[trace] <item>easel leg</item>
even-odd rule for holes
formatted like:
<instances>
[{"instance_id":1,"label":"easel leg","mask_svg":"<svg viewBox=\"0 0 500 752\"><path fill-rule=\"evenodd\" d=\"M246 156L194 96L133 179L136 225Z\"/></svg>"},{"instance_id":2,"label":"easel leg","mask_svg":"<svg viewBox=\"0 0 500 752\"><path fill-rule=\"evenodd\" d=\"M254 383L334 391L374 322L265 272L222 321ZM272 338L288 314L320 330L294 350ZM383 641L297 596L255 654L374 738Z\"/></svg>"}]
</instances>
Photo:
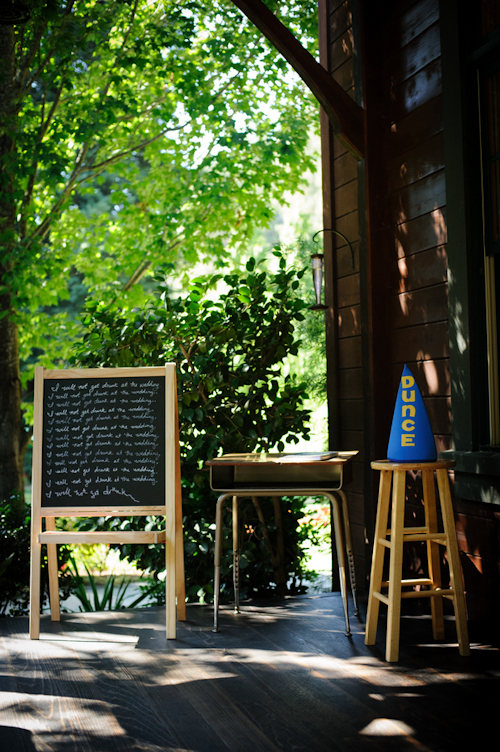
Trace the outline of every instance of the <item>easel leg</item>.
<instances>
[{"instance_id":1,"label":"easel leg","mask_svg":"<svg viewBox=\"0 0 500 752\"><path fill-rule=\"evenodd\" d=\"M30 598L29 627L30 639L39 639L40 633L40 586L41 564L41 545L38 541L38 534L40 531L41 521L38 515L34 515L32 521L31 540L30 563Z\"/></svg>"},{"instance_id":2,"label":"easel leg","mask_svg":"<svg viewBox=\"0 0 500 752\"><path fill-rule=\"evenodd\" d=\"M165 556L166 572L165 583L166 591L165 595L166 617L166 635L167 639L176 639L177 619L176 596L176 587L177 583L176 572L176 540L175 517L175 502L172 510L167 503L165 522Z\"/></svg>"},{"instance_id":3,"label":"easel leg","mask_svg":"<svg viewBox=\"0 0 500 752\"><path fill-rule=\"evenodd\" d=\"M60 621L60 609L59 588L58 573L57 548L57 544L47 544L48 567L49 583L49 593L51 616L51 620L56 622ZM47 531L55 531L55 517L45 517L45 526Z\"/></svg>"}]
</instances>

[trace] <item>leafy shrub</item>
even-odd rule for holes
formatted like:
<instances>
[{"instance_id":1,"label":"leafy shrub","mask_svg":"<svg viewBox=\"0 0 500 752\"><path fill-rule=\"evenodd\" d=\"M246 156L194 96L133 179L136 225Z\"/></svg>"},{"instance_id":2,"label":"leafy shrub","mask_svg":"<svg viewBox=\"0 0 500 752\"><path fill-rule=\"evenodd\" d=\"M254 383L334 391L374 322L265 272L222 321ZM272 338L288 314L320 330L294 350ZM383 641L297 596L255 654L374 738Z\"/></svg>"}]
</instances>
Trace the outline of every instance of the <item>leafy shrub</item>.
<instances>
[{"instance_id":1,"label":"leafy shrub","mask_svg":"<svg viewBox=\"0 0 500 752\"><path fill-rule=\"evenodd\" d=\"M12 615L14 616L27 614L29 610L30 555L30 527L31 511L29 505L25 505L24 509L19 506L19 499L11 498L8 502L4 502L0 507L0 616ZM46 547L42 547L41 590L41 602L42 608L48 601L48 566L46 552ZM67 572L59 578L61 597L66 598L71 593L72 579ZM70 554L64 546L59 546L59 561L64 564Z\"/></svg>"},{"instance_id":2,"label":"leafy shrub","mask_svg":"<svg viewBox=\"0 0 500 752\"><path fill-rule=\"evenodd\" d=\"M177 367L187 592L188 600L210 599L212 593L215 503L204 462L220 453L283 450L284 442L297 443L300 437L308 437L308 413L303 404L307 396L304 383L282 372L285 357L297 354L299 344L294 337L295 324L303 319L306 305L298 296L299 281L305 271L289 268L279 248L274 250L280 268L273 274L250 258L244 271L193 279L185 296L173 297L169 291L166 268L156 276L157 289L145 308L129 311L94 301L88 302L83 320L86 332L71 361L79 367L151 366L175 361ZM308 530L298 530L298 520L304 516L300 500L290 500L283 515L280 500L260 499L256 505L250 500L241 503L241 594L266 594L278 590L282 593L291 577L299 590L302 571L300 542ZM164 568L163 546L121 545L121 554L157 576ZM143 529L145 518L103 518L97 523L111 529ZM227 577L233 556L228 540L224 542L221 594L232 587ZM153 517L145 519L148 527L155 530L163 521ZM82 528L92 528L96 523L89 519L79 522ZM226 289L217 293L220 284Z\"/></svg>"},{"instance_id":3,"label":"leafy shrub","mask_svg":"<svg viewBox=\"0 0 500 752\"><path fill-rule=\"evenodd\" d=\"M91 594L90 598L85 586L84 580L80 575L74 557L69 555L69 567L72 572L73 580L72 588L73 594L80 602L79 612L88 612L110 610L118 610L124 608L134 608L147 598L154 585L145 586L141 588L142 593L126 606L124 602L131 582L130 578L123 578L119 584L114 574L109 577L101 594L94 578L88 567L84 563Z\"/></svg>"}]
</instances>

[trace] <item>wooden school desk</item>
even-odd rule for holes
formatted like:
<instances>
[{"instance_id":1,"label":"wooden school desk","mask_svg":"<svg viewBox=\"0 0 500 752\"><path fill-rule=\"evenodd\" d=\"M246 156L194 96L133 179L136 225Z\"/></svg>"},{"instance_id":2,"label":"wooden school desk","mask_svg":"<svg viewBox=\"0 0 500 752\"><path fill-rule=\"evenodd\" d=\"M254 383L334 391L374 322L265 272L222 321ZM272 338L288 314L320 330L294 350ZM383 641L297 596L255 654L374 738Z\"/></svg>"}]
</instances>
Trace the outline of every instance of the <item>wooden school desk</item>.
<instances>
[{"instance_id":1,"label":"wooden school desk","mask_svg":"<svg viewBox=\"0 0 500 752\"><path fill-rule=\"evenodd\" d=\"M331 509L331 522L332 550L335 545L339 570L341 592L345 616L346 634L350 635L347 599L344 544L346 548L355 613L358 613L355 576L347 500L342 487L351 470L350 462L357 452L338 452L333 458L325 460L314 460L305 453L301 454L227 454L206 462L210 470L211 489L219 493L216 509L216 527L214 585L214 632L219 631L218 620L222 539L222 511L225 500L232 497L233 527L233 575L235 599L235 612L239 613L239 554L238 531L238 499L244 497L265 497L282 496L324 497L328 499Z\"/></svg>"}]
</instances>

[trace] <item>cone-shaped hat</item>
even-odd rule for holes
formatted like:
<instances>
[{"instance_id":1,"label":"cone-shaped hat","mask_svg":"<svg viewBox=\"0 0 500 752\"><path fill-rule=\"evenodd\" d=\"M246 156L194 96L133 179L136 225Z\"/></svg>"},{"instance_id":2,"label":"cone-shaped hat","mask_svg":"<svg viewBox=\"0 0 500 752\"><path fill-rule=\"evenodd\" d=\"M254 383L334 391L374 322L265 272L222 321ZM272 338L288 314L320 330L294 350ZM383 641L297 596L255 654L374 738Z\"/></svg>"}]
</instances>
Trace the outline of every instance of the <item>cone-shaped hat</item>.
<instances>
[{"instance_id":1,"label":"cone-shaped hat","mask_svg":"<svg viewBox=\"0 0 500 752\"><path fill-rule=\"evenodd\" d=\"M424 403L416 382L409 368L405 364L399 387L390 436L387 455L390 461L403 462L416 462L435 461L437 457L436 445Z\"/></svg>"}]
</instances>

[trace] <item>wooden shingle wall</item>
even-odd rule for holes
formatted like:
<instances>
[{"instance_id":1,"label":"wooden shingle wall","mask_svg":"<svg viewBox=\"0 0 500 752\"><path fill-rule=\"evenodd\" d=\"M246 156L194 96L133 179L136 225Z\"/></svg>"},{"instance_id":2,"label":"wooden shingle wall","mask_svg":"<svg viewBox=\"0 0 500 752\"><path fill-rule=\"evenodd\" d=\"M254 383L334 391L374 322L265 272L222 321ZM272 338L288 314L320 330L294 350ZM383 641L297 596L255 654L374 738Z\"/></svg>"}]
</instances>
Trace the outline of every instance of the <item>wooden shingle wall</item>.
<instances>
[{"instance_id":1,"label":"wooden shingle wall","mask_svg":"<svg viewBox=\"0 0 500 752\"><path fill-rule=\"evenodd\" d=\"M325 233L326 298L335 312L335 321L327 320L327 347L329 354L329 389L331 445L360 451L348 490L358 580L367 583L370 570L370 547L377 496L377 481L368 464L385 456L398 385L405 363L412 369L425 402L439 451L450 449L452 411L450 386L447 231L441 54L440 0L399 0L380 4L365 0L319 0L321 61L333 77L365 110L367 131L365 159L359 164L332 136L323 118L323 165L326 227L332 227L349 238L355 251L353 267L349 247L339 238ZM458 532L470 614L488 612L487 601L500 600L500 515L492 506L455 499ZM419 481L410 479L408 487L408 514L416 520L423 514ZM417 548L407 556L407 567L418 573L421 561Z\"/></svg>"},{"instance_id":2,"label":"wooden shingle wall","mask_svg":"<svg viewBox=\"0 0 500 752\"><path fill-rule=\"evenodd\" d=\"M382 49L387 51L383 75L388 120L387 137L387 182L390 226L386 233L390 267L390 310L392 349L392 382L395 391L405 362L409 366L416 378L425 402L439 451L450 448L451 434L451 415L448 340L446 196L445 187L440 50L439 3L429 0L402 2L393 5L394 10L384 26Z\"/></svg>"}]
</instances>

